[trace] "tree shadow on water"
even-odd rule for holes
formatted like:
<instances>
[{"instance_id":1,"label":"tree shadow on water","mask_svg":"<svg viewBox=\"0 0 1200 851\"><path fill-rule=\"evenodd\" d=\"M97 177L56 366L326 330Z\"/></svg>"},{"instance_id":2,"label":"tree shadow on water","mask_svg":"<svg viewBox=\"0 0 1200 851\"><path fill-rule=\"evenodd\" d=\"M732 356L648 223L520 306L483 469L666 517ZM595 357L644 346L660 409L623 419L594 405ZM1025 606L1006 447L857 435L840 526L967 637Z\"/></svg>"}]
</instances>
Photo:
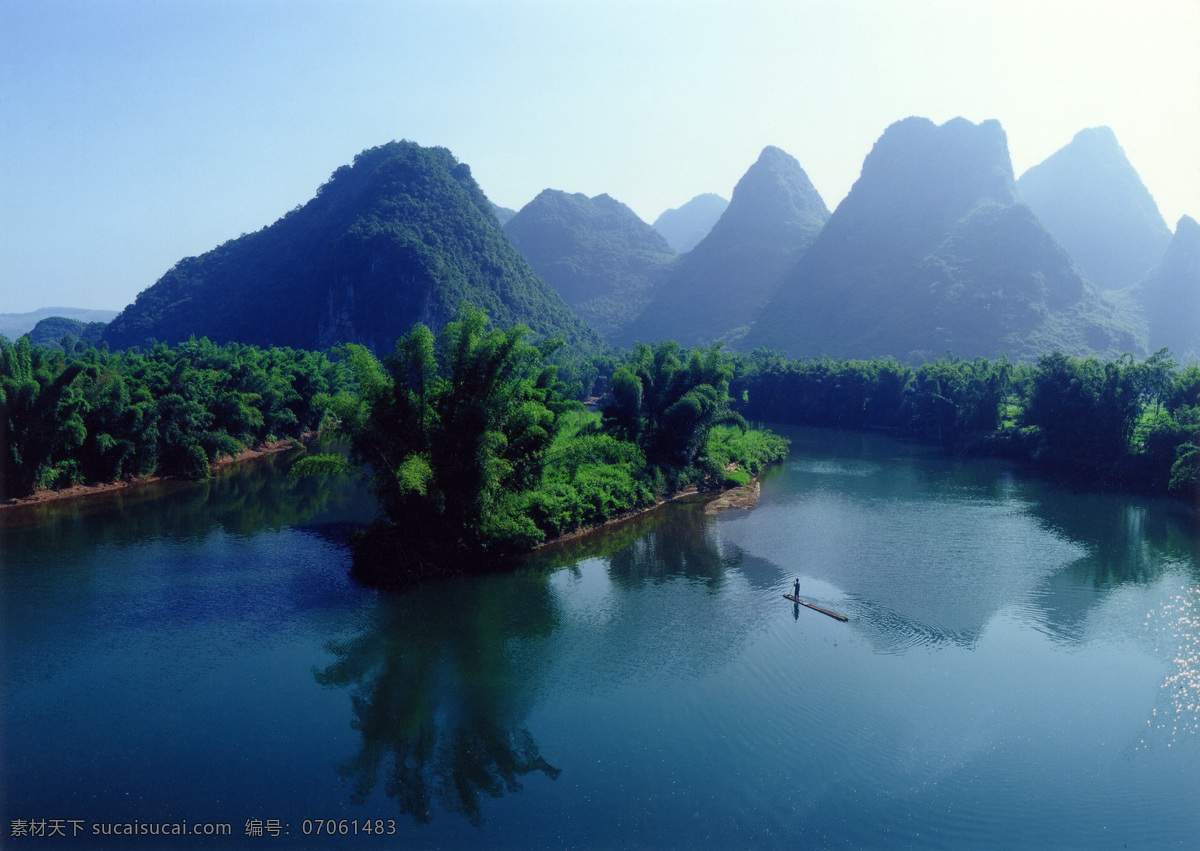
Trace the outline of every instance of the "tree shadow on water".
<instances>
[{"instance_id":1,"label":"tree shadow on water","mask_svg":"<svg viewBox=\"0 0 1200 851\"><path fill-rule=\"evenodd\" d=\"M543 576L528 573L448 584L384 600L376 618L360 635L328 646L337 659L313 674L320 685L350 689L354 719L352 725L363 737L358 753L338 768L339 774L353 786L352 802L365 803L379 786L419 825L432 822L436 808L465 817L474 826L483 824L483 801L522 790L520 778L538 770L552 780L562 773L543 758L534 739L521 725L535 701L538 686L535 640L552 632L558 619L552 595Z\"/></svg>"}]
</instances>

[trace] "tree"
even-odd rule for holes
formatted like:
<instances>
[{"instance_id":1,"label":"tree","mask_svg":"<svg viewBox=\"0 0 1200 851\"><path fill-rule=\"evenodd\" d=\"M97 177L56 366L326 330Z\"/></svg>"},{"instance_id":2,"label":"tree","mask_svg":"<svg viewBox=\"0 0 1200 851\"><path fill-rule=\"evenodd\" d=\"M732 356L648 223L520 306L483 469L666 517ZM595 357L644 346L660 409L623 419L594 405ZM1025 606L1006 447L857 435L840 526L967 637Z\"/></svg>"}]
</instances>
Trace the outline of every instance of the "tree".
<instances>
[{"instance_id":1,"label":"tree","mask_svg":"<svg viewBox=\"0 0 1200 851\"><path fill-rule=\"evenodd\" d=\"M723 357L719 343L704 351L693 350L685 355L673 340L653 348L643 343L634 348L631 360L616 370L612 380L612 401L603 414L605 426L611 433L637 443L645 451L647 462L672 476L693 466L704 466L703 454L710 431L719 424L735 424L744 429L746 425L744 418L729 408L729 387L733 372L733 364Z\"/></svg>"},{"instance_id":2,"label":"tree","mask_svg":"<svg viewBox=\"0 0 1200 851\"><path fill-rule=\"evenodd\" d=\"M1141 371L1129 354L1115 361L1101 363L1094 358L1080 359L1056 353L1040 358L1035 369L1029 402L1024 414L1025 424L1039 426L1047 461L1055 464L1100 469L1113 463L1128 451L1134 426L1141 411L1142 388Z\"/></svg>"},{"instance_id":3,"label":"tree","mask_svg":"<svg viewBox=\"0 0 1200 851\"><path fill-rule=\"evenodd\" d=\"M398 341L395 351L382 365L360 346L347 346L348 358L359 382L359 393L329 400L340 419L339 432L351 439L351 462L373 470L370 479L384 516L357 550L361 568L399 560L400 574L452 566L480 569L485 563L481 558L528 549L544 537L527 513L530 496L540 481L545 455L559 427L561 415L579 404L565 398L555 368L543 363L558 343L535 347L525 342L525 327L485 332L486 314L464 304L457 321L449 323L436 338L428 328L420 324ZM298 466L298 474L336 467L338 462L326 455L303 460Z\"/></svg>"},{"instance_id":4,"label":"tree","mask_svg":"<svg viewBox=\"0 0 1200 851\"><path fill-rule=\"evenodd\" d=\"M38 487L52 485L71 463L66 453L82 444L86 435L81 413L82 402L73 385L85 368L81 362L67 363L61 354L52 354L32 346L28 337L23 335L14 345L5 341L0 352L0 429L5 456L0 460L0 491L5 496L22 496L31 493Z\"/></svg>"}]
</instances>

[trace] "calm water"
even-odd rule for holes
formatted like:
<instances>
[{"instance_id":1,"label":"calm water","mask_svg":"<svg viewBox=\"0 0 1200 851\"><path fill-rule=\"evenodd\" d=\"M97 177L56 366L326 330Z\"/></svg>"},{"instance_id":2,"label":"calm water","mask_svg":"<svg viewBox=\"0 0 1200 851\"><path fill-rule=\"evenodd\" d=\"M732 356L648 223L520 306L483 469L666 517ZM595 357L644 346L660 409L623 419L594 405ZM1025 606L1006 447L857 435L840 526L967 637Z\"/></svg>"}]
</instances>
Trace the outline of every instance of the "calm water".
<instances>
[{"instance_id":1,"label":"calm water","mask_svg":"<svg viewBox=\"0 0 1200 851\"><path fill-rule=\"evenodd\" d=\"M293 485L268 465L204 486L41 519L41 523L3 530L3 847L798 847L1195 847L1200 831L1200 577L1196 517L1187 505L1084 493L1021 476L997 463L956 462L882 437L795 430L792 457L767 477L758 509L710 519L695 506L673 505L607 534L537 558L515 574L435 585L395 598L358 588L347 579L346 526L371 516L369 502L348 486ZM96 837L106 823L148 825L229 823L228 838ZM802 596L850 616L844 624L781 599L799 576ZM13 837L17 820L62 827L66 839ZM345 820L345 838L324 836L327 820Z\"/></svg>"}]
</instances>

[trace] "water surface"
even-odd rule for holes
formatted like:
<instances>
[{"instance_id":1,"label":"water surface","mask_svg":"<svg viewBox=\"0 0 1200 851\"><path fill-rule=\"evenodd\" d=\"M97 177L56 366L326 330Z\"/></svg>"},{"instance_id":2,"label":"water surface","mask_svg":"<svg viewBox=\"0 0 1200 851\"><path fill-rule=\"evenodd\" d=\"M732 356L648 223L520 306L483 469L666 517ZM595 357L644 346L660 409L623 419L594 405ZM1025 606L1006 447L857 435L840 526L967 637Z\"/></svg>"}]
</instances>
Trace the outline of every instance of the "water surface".
<instances>
[{"instance_id":1,"label":"water surface","mask_svg":"<svg viewBox=\"0 0 1200 851\"><path fill-rule=\"evenodd\" d=\"M864 847L1193 847L1200 825L1200 582L1195 515L1183 504L1077 491L991 462L961 462L879 436L795 429L792 456L765 478L759 508L709 518L695 505L672 505L599 536L539 554L511 574L431 584L398 597L361 589L347 579L346 525L370 518L370 502L346 484L290 483L272 464L153 499L66 512L3 533L3 844L36 844L10 835L13 821L59 820L74 839L39 838L36 847L82 847L101 823L225 822L233 835L204 840L203 847L481 847ZM104 847L192 847L198 838L106 837ZM802 596L850 616L844 624L781 599L798 576ZM341 821L359 836L315 836ZM247 836L266 825L280 835Z\"/></svg>"}]
</instances>

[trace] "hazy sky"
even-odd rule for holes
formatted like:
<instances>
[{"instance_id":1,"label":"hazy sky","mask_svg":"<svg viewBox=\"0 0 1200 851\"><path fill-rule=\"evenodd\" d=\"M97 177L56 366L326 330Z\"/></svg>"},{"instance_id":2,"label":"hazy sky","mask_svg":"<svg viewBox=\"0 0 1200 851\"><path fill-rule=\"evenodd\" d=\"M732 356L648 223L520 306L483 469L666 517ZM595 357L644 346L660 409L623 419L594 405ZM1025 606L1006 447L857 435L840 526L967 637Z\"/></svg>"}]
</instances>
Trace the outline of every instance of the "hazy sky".
<instances>
[{"instance_id":1,"label":"hazy sky","mask_svg":"<svg viewBox=\"0 0 1200 851\"><path fill-rule=\"evenodd\" d=\"M824 2L568 2L540 2L184 0L61 2L53 0L0 0L0 314L63 306L121 309L179 260L266 225L310 198L333 171L364 149L398 138L449 148L472 172L492 201L517 210L544 188L614 196L648 221L704 191L726 196L765 145L777 145L797 158L831 209L846 195L871 147L888 125L907 116L1001 120L1017 176L1067 143L1083 127L1110 125L1171 226L1184 213L1200 218L1200 0L828 0Z\"/></svg>"}]
</instances>

